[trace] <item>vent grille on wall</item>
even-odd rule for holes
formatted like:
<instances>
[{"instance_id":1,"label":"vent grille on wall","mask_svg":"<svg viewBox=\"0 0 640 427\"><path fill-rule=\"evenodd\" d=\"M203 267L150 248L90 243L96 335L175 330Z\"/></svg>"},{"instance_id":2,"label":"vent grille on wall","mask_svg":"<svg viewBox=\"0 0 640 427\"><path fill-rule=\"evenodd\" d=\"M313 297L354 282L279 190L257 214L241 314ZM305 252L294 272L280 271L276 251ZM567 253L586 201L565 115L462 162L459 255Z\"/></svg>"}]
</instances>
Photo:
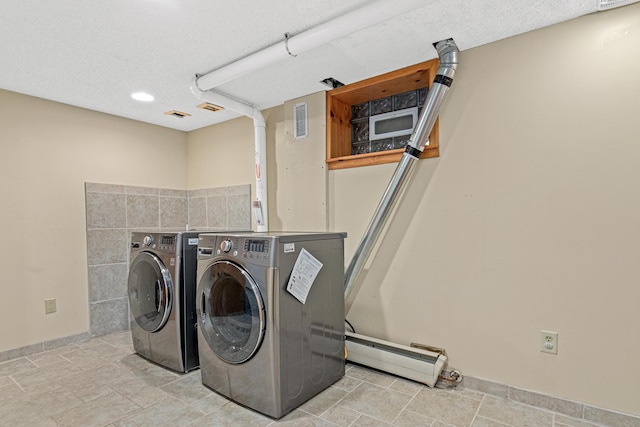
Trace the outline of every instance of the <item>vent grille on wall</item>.
<instances>
[{"instance_id":1,"label":"vent grille on wall","mask_svg":"<svg viewBox=\"0 0 640 427\"><path fill-rule=\"evenodd\" d=\"M164 113L166 115L174 116L180 118L191 116L190 114L182 112L176 110L172 110Z\"/></svg>"},{"instance_id":2,"label":"vent grille on wall","mask_svg":"<svg viewBox=\"0 0 640 427\"><path fill-rule=\"evenodd\" d=\"M206 102L197 106L197 108L198 108L213 112L216 112L224 110L224 107L216 105L211 103Z\"/></svg>"},{"instance_id":3,"label":"vent grille on wall","mask_svg":"<svg viewBox=\"0 0 640 427\"><path fill-rule=\"evenodd\" d=\"M303 102L294 105L294 139L304 138L308 136L308 130L307 107L307 103Z\"/></svg>"},{"instance_id":4,"label":"vent grille on wall","mask_svg":"<svg viewBox=\"0 0 640 427\"><path fill-rule=\"evenodd\" d=\"M638 2L639 0L597 0L598 4L598 10L606 10L627 5L630 4Z\"/></svg>"}]
</instances>

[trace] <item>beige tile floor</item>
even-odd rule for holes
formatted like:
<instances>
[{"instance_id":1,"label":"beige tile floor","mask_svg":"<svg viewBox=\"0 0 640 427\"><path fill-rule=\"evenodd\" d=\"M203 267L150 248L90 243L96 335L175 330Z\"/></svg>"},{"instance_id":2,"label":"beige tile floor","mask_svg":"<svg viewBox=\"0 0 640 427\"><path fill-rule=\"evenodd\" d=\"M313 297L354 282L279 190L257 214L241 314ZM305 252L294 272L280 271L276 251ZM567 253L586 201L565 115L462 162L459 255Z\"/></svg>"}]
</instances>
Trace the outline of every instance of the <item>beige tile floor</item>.
<instances>
[{"instance_id":1,"label":"beige tile floor","mask_svg":"<svg viewBox=\"0 0 640 427\"><path fill-rule=\"evenodd\" d=\"M134 353L129 332L109 335L45 352L0 363L0 426L83 426L119 426L280 426L421 426L440 427L447 426L498 427L511 426L592 427L597 425L460 387L454 390L432 389L417 383L350 364L344 378L282 419L276 421L230 402L202 385L199 370L183 375L177 374L149 362Z\"/></svg>"}]
</instances>

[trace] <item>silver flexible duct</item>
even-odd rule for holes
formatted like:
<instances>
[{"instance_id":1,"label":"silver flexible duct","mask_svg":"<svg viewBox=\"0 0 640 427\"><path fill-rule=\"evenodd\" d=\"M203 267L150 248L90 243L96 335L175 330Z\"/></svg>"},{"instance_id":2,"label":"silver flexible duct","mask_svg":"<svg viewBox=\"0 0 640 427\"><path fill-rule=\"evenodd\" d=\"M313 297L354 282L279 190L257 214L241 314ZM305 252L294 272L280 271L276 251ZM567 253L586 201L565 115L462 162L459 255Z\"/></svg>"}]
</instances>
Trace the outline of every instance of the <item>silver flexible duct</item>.
<instances>
[{"instance_id":1,"label":"silver flexible duct","mask_svg":"<svg viewBox=\"0 0 640 427\"><path fill-rule=\"evenodd\" d=\"M391 213L401 196L415 168L415 164L420 157L424 148L429 143L428 139L436 120L445 96L452 83L458 61L458 49L452 38L434 43L440 60L434 81L429 90L423 109L410 140L378 207L345 273L345 300L347 300L352 290L354 284L361 272Z\"/></svg>"}]
</instances>

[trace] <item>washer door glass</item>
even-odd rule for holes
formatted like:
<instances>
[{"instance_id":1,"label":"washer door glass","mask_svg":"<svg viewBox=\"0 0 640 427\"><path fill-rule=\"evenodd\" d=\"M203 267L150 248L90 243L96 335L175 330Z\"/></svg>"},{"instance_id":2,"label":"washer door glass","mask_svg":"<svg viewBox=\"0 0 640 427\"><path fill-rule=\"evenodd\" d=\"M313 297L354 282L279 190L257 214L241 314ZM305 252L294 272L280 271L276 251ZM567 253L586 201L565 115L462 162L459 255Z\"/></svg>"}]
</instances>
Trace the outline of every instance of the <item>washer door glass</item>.
<instances>
[{"instance_id":1,"label":"washer door glass","mask_svg":"<svg viewBox=\"0 0 640 427\"><path fill-rule=\"evenodd\" d=\"M248 272L238 265L232 262L222 260L213 263L207 267L202 276L198 285L198 294L199 302L197 306L199 327L210 347L218 357L229 363L236 364L248 361L258 350L262 341L265 329L264 304L258 286Z\"/></svg>"},{"instance_id":2,"label":"washer door glass","mask_svg":"<svg viewBox=\"0 0 640 427\"><path fill-rule=\"evenodd\" d=\"M155 332L161 329L165 324L170 316L173 296L173 286L169 270L157 256L149 252L140 252L131 263L128 280L128 287L130 311L137 324L146 331Z\"/></svg>"}]
</instances>

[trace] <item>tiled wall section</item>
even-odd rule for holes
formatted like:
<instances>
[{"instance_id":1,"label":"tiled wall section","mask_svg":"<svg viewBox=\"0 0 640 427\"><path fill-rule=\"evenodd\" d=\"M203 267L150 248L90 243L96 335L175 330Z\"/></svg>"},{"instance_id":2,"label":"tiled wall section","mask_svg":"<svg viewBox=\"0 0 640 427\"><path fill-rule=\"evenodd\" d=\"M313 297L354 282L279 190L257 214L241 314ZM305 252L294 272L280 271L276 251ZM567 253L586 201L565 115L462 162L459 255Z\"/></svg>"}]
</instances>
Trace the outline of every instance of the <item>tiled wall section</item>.
<instances>
[{"instance_id":1,"label":"tiled wall section","mask_svg":"<svg viewBox=\"0 0 640 427\"><path fill-rule=\"evenodd\" d=\"M129 329L127 284L130 233L135 230L164 231L181 231L190 228L204 231L251 230L250 185L204 189L190 191L94 183L86 183L85 187L88 265L90 330L91 337Z\"/></svg>"},{"instance_id":2,"label":"tiled wall section","mask_svg":"<svg viewBox=\"0 0 640 427\"><path fill-rule=\"evenodd\" d=\"M251 230L250 185L214 188L189 191L188 200L189 224L192 229L206 229L210 231L241 230Z\"/></svg>"}]
</instances>

